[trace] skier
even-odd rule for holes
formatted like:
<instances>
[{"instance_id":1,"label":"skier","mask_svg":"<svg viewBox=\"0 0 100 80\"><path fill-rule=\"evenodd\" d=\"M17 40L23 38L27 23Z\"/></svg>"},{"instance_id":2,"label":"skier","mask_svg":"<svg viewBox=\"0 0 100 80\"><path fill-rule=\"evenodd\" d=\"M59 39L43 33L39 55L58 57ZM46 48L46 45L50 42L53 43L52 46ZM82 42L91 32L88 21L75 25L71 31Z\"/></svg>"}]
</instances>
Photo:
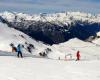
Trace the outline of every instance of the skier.
<instances>
[{"instance_id":1,"label":"skier","mask_svg":"<svg viewBox=\"0 0 100 80\"><path fill-rule=\"evenodd\" d=\"M28 52L32 53L32 47L31 46L27 46L27 48Z\"/></svg>"},{"instance_id":2,"label":"skier","mask_svg":"<svg viewBox=\"0 0 100 80\"><path fill-rule=\"evenodd\" d=\"M16 47L14 47L16 46L12 47L12 52L16 52Z\"/></svg>"},{"instance_id":3,"label":"skier","mask_svg":"<svg viewBox=\"0 0 100 80\"><path fill-rule=\"evenodd\" d=\"M76 54L77 60L76 58L76 62L78 60L80 60L80 51L78 50Z\"/></svg>"},{"instance_id":4,"label":"skier","mask_svg":"<svg viewBox=\"0 0 100 80\"><path fill-rule=\"evenodd\" d=\"M21 44L18 44L17 49L18 55L17 53L18 58L20 55L22 59L23 58L21 50Z\"/></svg>"},{"instance_id":5,"label":"skier","mask_svg":"<svg viewBox=\"0 0 100 80\"><path fill-rule=\"evenodd\" d=\"M12 42L10 45L12 49L12 52L16 52L16 48L14 44Z\"/></svg>"}]
</instances>

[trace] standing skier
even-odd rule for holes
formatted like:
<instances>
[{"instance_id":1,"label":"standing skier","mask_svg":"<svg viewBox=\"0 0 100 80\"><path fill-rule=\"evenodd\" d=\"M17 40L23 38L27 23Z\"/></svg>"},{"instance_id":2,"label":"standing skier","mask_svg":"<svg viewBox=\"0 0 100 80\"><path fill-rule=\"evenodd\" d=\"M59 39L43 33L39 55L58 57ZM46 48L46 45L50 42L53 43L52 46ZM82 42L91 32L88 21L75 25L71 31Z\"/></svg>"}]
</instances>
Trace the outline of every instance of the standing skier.
<instances>
[{"instance_id":1,"label":"standing skier","mask_svg":"<svg viewBox=\"0 0 100 80\"><path fill-rule=\"evenodd\" d=\"M23 58L21 48L22 47L21 44L18 44L17 49L18 55L17 53L18 58L20 56L22 58Z\"/></svg>"},{"instance_id":2,"label":"standing skier","mask_svg":"<svg viewBox=\"0 0 100 80\"><path fill-rule=\"evenodd\" d=\"M78 50L76 54L77 60L76 58L76 62L78 60L80 60L80 51Z\"/></svg>"},{"instance_id":3,"label":"standing skier","mask_svg":"<svg viewBox=\"0 0 100 80\"><path fill-rule=\"evenodd\" d=\"M14 44L12 42L10 45L12 49L12 52L16 52L16 48Z\"/></svg>"}]
</instances>

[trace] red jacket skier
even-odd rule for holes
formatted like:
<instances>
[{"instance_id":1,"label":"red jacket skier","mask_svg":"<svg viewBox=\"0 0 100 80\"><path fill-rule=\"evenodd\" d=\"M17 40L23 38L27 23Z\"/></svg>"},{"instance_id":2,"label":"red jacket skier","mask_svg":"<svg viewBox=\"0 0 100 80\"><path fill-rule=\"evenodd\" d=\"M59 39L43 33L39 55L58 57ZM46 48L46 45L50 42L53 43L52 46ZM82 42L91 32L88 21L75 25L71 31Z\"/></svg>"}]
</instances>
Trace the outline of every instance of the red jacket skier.
<instances>
[{"instance_id":1,"label":"red jacket skier","mask_svg":"<svg viewBox=\"0 0 100 80\"><path fill-rule=\"evenodd\" d=\"M77 59L75 60L80 60L80 51L77 51L76 55Z\"/></svg>"}]
</instances>

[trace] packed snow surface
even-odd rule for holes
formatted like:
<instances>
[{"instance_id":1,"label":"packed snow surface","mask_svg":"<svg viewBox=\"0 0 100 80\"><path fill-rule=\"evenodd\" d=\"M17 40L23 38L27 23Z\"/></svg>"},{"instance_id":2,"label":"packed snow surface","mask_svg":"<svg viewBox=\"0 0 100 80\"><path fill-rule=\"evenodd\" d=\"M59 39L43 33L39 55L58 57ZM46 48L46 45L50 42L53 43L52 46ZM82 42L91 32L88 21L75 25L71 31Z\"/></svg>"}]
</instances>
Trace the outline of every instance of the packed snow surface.
<instances>
[{"instance_id":1,"label":"packed snow surface","mask_svg":"<svg viewBox=\"0 0 100 80\"><path fill-rule=\"evenodd\" d=\"M100 61L95 60L91 61L68 61L54 60L41 58L37 58L33 57L35 58L27 57L21 58L17 58L13 56L0 56L0 80L100 80Z\"/></svg>"}]
</instances>

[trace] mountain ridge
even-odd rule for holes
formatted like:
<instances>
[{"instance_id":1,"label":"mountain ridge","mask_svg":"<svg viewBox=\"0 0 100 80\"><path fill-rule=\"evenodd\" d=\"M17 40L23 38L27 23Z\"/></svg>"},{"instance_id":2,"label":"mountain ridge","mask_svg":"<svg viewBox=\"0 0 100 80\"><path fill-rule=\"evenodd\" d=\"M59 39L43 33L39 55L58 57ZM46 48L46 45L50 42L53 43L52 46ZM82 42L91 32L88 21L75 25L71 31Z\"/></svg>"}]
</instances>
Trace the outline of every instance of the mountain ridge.
<instances>
[{"instance_id":1,"label":"mountain ridge","mask_svg":"<svg viewBox=\"0 0 100 80\"><path fill-rule=\"evenodd\" d=\"M73 20L75 20L73 19L78 20L84 20L82 21L88 20L90 22L100 22L100 14L96 14L96 15L90 13L78 12L65 12L53 13L49 14L45 13L35 14L31 15L23 13L11 12L6 11L2 13L0 13L0 17L1 16L9 21L14 21L14 17L16 20L16 16L20 18L18 19L23 18L25 20L39 21L46 22L46 21L49 22L55 21L59 21L62 22L60 21L64 22L67 21L65 22Z\"/></svg>"},{"instance_id":2,"label":"mountain ridge","mask_svg":"<svg viewBox=\"0 0 100 80\"><path fill-rule=\"evenodd\" d=\"M5 23L10 27L12 27L23 32L27 34L33 38L37 40L43 41L44 42L48 44L56 44L67 41L68 40L72 38L75 38L76 37L82 40L85 40L91 36L95 36L98 31L99 33L100 29L100 17L99 13L98 15L93 15L89 13L73 12L58 13L50 14L45 14L47 13L42 14L42 13L38 15L31 15L33 16L26 14L21 13L17 13L13 12L15 13L3 12L5 13L0 13L1 18L0 20Z\"/></svg>"}]
</instances>

